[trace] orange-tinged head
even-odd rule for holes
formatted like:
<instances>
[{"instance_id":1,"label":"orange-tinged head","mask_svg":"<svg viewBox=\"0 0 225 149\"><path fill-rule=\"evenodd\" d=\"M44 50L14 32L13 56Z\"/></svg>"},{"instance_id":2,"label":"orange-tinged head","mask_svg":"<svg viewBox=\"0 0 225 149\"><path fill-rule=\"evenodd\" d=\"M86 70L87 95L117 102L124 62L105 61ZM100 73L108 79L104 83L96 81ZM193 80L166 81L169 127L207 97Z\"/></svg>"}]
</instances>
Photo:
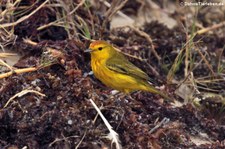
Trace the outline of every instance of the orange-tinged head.
<instances>
[{"instance_id":1,"label":"orange-tinged head","mask_svg":"<svg viewBox=\"0 0 225 149\"><path fill-rule=\"evenodd\" d=\"M92 42L89 47L91 55L91 58L94 59L100 59L98 60L102 59L101 60L105 59L106 60L113 56L116 51L113 47L113 46L106 42L107 41L98 40L93 42Z\"/></svg>"},{"instance_id":2,"label":"orange-tinged head","mask_svg":"<svg viewBox=\"0 0 225 149\"><path fill-rule=\"evenodd\" d=\"M101 40L96 40L98 41L94 41L90 44L89 48L91 48L92 49L102 45L103 46L108 45L110 44L105 41Z\"/></svg>"}]
</instances>

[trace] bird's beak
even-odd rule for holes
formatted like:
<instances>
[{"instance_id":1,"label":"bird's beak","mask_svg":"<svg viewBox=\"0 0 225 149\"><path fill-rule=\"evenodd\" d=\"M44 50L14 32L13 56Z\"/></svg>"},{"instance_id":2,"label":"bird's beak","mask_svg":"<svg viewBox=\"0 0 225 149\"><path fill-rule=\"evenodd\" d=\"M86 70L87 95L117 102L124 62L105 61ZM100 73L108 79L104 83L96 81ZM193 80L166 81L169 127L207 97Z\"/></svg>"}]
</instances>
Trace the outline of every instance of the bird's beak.
<instances>
[{"instance_id":1,"label":"bird's beak","mask_svg":"<svg viewBox=\"0 0 225 149\"><path fill-rule=\"evenodd\" d=\"M91 49L87 49L83 51L86 53L89 52L89 53L93 51Z\"/></svg>"}]
</instances>

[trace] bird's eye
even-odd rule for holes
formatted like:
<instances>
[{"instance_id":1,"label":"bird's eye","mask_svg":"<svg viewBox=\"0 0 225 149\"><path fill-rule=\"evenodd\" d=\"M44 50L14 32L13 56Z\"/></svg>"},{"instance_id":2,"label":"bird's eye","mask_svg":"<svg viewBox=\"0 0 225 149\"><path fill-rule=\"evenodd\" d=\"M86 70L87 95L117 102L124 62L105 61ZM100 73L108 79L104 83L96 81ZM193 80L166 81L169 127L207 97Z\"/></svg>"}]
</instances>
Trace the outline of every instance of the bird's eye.
<instances>
[{"instance_id":1,"label":"bird's eye","mask_svg":"<svg viewBox=\"0 0 225 149\"><path fill-rule=\"evenodd\" d=\"M100 47L97 49L101 51L101 50L104 48Z\"/></svg>"}]
</instances>

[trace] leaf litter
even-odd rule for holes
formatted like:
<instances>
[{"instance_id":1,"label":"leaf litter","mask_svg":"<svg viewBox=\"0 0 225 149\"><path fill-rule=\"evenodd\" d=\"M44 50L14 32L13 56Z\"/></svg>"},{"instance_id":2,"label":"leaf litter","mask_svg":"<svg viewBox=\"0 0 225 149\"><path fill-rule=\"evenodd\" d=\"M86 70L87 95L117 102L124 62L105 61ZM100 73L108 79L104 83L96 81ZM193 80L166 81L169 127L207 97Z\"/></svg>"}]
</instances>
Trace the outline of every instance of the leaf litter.
<instances>
[{"instance_id":1,"label":"leaf litter","mask_svg":"<svg viewBox=\"0 0 225 149\"><path fill-rule=\"evenodd\" d=\"M94 5L88 1L71 0L65 1L25 1L10 3L2 0L0 10L1 14L0 23L1 36L0 40L1 46L21 55L20 59L13 65L12 70L0 64L1 74L12 72L9 77L0 78L0 148L106 148L117 148L110 140L104 138L109 132L89 100L93 100L117 134L123 148L196 148L200 149L211 148L224 148L225 144L224 109L224 90L225 86L224 79L224 49L225 37L223 24L218 26L223 20L224 9L220 8L216 12L221 15L216 17L205 12L214 10L204 7L198 10L197 17L192 6L183 9L174 2L160 3L158 1L146 2L148 5L137 0L128 2L121 7L118 2L108 0L109 7L100 2ZM90 55L83 52L88 47L90 38L107 40L120 49L134 64L142 69L151 77L154 84L161 87L181 104L178 106L165 102L160 96L138 91L128 96L120 93L111 94L112 89L105 86L92 75L90 65ZM134 20L139 20L138 32L131 28L132 22L121 22L122 26L112 26L121 15ZM150 5L153 10L156 18L161 15L165 20L158 21L148 15L146 20L140 16L145 12L149 12ZM171 76L172 84L167 79L167 75L173 65L175 66ZM107 14L114 14L112 18L105 18L104 13L111 8L111 12ZM36 67L35 71L22 71L22 69ZM163 125L159 125L165 117L170 121ZM17 94L28 90L23 96L18 96L12 100ZM207 32L196 32L204 28L208 28ZM192 92L190 97L183 87ZM180 53L180 57L174 65L174 61ZM159 60L154 53L153 49L158 53ZM39 93L46 96L40 96L31 92ZM117 14L112 10L117 10L122 13ZM170 7L175 11L167 11ZM9 16L15 19L9 19L5 16ZM22 73L16 73L18 68ZM157 125L161 126L151 131ZM180 94L175 93L179 89ZM5 106L9 99L10 103ZM104 21L105 26L101 26ZM143 36L143 32L148 36ZM9 14L10 10L14 12Z\"/></svg>"}]
</instances>

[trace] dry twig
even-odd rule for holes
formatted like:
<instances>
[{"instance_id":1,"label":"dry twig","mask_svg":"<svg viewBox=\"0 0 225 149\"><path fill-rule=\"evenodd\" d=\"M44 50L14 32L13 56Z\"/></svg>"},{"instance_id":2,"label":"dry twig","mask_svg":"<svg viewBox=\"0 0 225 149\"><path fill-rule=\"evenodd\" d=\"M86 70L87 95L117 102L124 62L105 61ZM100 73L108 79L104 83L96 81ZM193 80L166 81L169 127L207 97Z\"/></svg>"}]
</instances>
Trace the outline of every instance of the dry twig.
<instances>
[{"instance_id":1,"label":"dry twig","mask_svg":"<svg viewBox=\"0 0 225 149\"><path fill-rule=\"evenodd\" d=\"M104 116L100 110L97 106L92 99L89 99L89 100L94 107L96 111L97 111L104 123L108 129L110 133L106 136L103 138L106 138L112 141L112 145L114 142L116 146L116 149L121 149L122 147L120 143L120 139L119 141L118 135L112 128L112 127Z\"/></svg>"},{"instance_id":2,"label":"dry twig","mask_svg":"<svg viewBox=\"0 0 225 149\"><path fill-rule=\"evenodd\" d=\"M15 74L19 74L23 73L36 71L38 68L36 67L31 67L29 68L17 69L10 72L5 73L1 74L0 75L0 79L8 77L15 73Z\"/></svg>"},{"instance_id":3,"label":"dry twig","mask_svg":"<svg viewBox=\"0 0 225 149\"><path fill-rule=\"evenodd\" d=\"M81 139L75 148L76 149L78 149L80 145L85 137L87 132L87 130L85 130L85 132Z\"/></svg>"},{"instance_id":4,"label":"dry twig","mask_svg":"<svg viewBox=\"0 0 225 149\"><path fill-rule=\"evenodd\" d=\"M37 46L38 43L30 40L31 39L23 39L23 42L30 45L35 46Z\"/></svg>"},{"instance_id":5,"label":"dry twig","mask_svg":"<svg viewBox=\"0 0 225 149\"><path fill-rule=\"evenodd\" d=\"M87 0L82 0L69 14L72 15L75 11L76 13L76 10L80 8L85 2Z\"/></svg>"},{"instance_id":6,"label":"dry twig","mask_svg":"<svg viewBox=\"0 0 225 149\"><path fill-rule=\"evenodd\" d=\"M195 69L202 63L203 59L202 59L194 66L196 67L194 67L190 70L189 71L189 72L185 77L183 80L184 81L182 81L178 84L176 88L179 88L182 84L188 80L188 78Z\"/></svg>"},{"instance_id":7,"label":"dry twig","mask_svg":"<svg viewBox=\"0 0 225 149\"><path fill-rule=\"evenodd\" d=\"M202 29L196 32L196 34L199 34L200 35L212 30L218 29L219 28L225 26L225 21L222 22L218 24L216 24L212 26L205 28Z\"/></svg>"},{"instance_id":8,"label":"dry twig","mask_svg":"<svg viewBox=\"0 0 225 149\"><path fill-rule=\"evenodd\" d=\"M119 10L118 9L117 14L124 18L130 22L134 22L134 20ZM106 1L102 2L105 3L103 4L109 8L111 7L111 4ZM100 0L102 1L104 0Z\"/></svg>"},{"instance_id":9,"label":"dry twig","mask_svg":"<svg viewBox=\"0 0 225 149\"><path fill-rule=\"evenodd\" d=\"M216 76L212 68L212 67L207 60L200 50L197 48L196 49L198 53L199 53L203 60L204 61L211 72L213 76Z\"/></svg>"},{"instance_id":10,"label":"dry twig","mask_svg":"<svg viewBox=\"0 0 225 149\"><path fill-rule=\"evenodd\" d=\"M16 56L18 54L12 53L0 53L0 57L5 58L11 56Z\"/></svg>"},{"instance_id":11,"label":"dry twig","mask_svg":"<svg viewBox=\"0 0 225 149\"><path fill-rule=\"evenodd\" d=\"M8 68L12 71L13 71L13 68L2 60L1 58L0 61L0 65L2 65Z\"/></svg>"},{"instance_id":12,"label":"dry twig","mask_svg":"<svg viewBox=\"0 0 225 149\"><path fill-rule=\"evenodd\" d=\"M185 50L185 58L184 62L185 64L184 73L184 77L187 77L188 73L189 65L189 57L191 57L190 54L191 54L190 50L191 48L192 42L189 42L186 47ZM190 40L189 39L189 37L186 31L186 41Z\"/></svg>"},{"instance_id":13,"label":"dry twig","mask_svg":"<svg viewBox=\"0 0 225 149\"><path fill-rule=\"evenodd\" d=\"M153 43L152 38L151 40L150 34L149 36L146 32L139 30L140 29L133 27L135 26L130 26L130 28L131 28L137 33L141 36L146 38L146 40L150 43L151 49L154 55L160 63L161 58L156 51L154 46Z\"/></svg>"},{"instance_id":14,"label":"dry twig","mask_svg":"<svg viewBox=\"0 0 225 149\"><path fill-rule=\"evenodd\" d=\"M28 90L23 90L20 92L16 94L7 101L7 102L4 106L5 109L11 101L17 97L19 97L23 96L28 93L34 93L43 97L45 97L45 94L43 94L37 91L33 90L30 90L26 89Z\"/></svg>"},{"instance_id":15,"label":"dry twig","mask_svg":"<svg viewBox=\"0 0 225 149\"><path fill-rule=\"evenodd\" d=\"M77 138L80 136L71 136L67 137L63 136L63 138L57 138L52 142L48 145L48 147L52 147L55 143L63 141L65 142L69 140L67 139L73 138Z\"/></svg>"},{"instance_id":16,"label":"dry twig","mask_svg":"<svg viewBox=\"0 0 225 149\"><path fill-rule=\"evenodd\" d=\"M110 6L107 12L106 12L104 16L105 16L105 19L102 24L102 28L105 29L106 25L110 20L111 22L111 20L114 14L115 15L128 1L129 0L125 0L121 2L121 1L114 0L111 5L111 8Z\"/></svg>"},{"instance_id":17,"label":"dry twig","mask_svg":"<svg viewBox=\"0 0 225 149\"><path fill-rule=\"evenodd\" d=\"M28 15L24 16L16 21L16 22L1 24L0 23L0 28L4 28L17 25L18 24L24 21L30 17L42 8L49 0L47 0L43 3L37 8Z\"/></svg>"}]
</instances>

